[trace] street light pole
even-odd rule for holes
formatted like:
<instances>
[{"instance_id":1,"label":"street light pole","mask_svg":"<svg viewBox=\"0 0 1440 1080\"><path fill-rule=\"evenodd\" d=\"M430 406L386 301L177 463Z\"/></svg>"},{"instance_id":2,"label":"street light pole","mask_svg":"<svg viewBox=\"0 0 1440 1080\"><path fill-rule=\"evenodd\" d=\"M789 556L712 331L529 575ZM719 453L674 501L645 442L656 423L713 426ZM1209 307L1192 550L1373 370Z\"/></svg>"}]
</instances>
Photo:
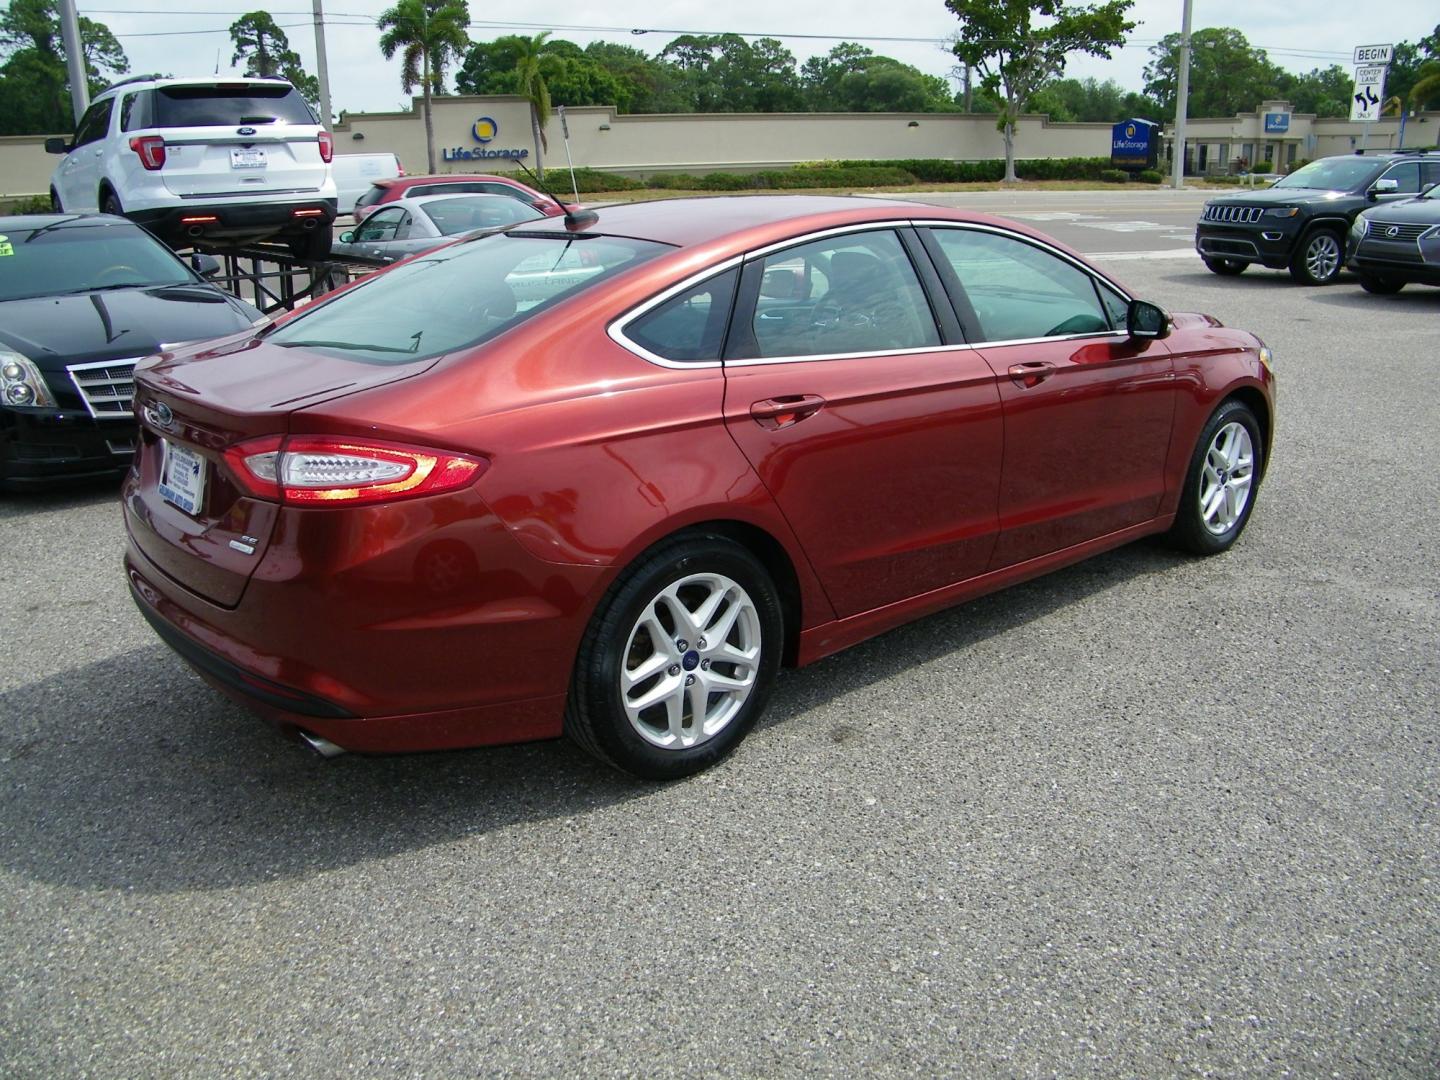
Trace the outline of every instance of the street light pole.
<instances>
[{"instance_id":1,"label":"street light pole","mask_svg":"<svg viewBox=\"0 0 1440 1080\"><path fill-rule=\"evenodd\" d=\"M320 105L322 113L322 126L328 130L332 127L333 118L328 77L328 68L324 29L322 0L313 0L313 13L317 58L317 72L320 95Z\"/></svg>"},{"instance_id":2,"label":"street light pole","mask_svg":"<svg viewBox=\"0 0 1440 1080\"><path fill-rule=\"evenodd\" d=\"M88 79L86 73L83 46L80 35L74 0L59 0L58 5L74 116L77 123L89 105Z\"/></svg>"},{"instance_id":3,"label":"street light pole","mask_svg":"<svg viewBox=\"0 0 1440 1080\"><path fill-rule=\"evenodd\" d=\"M1172 158L1172 185L1175 190L1183 189L1184 183L1185 139L1185 125L1188 109L1188 89L1191 46L1192 0L1183 0L1183 12L1177 90L1177 99Z\"/></svg>"}]
</instances>

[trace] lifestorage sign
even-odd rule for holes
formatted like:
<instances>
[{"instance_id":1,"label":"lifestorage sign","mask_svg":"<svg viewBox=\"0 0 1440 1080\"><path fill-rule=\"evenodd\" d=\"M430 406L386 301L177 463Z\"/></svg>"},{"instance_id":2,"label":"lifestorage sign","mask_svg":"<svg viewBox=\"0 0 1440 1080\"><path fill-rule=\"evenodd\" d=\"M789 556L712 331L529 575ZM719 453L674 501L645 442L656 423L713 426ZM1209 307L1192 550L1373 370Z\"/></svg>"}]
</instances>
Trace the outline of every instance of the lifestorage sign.
<instances>
[{"instance_id":1,"label":"lifestorage sign","mask_svg":"<svg viewBox=\"0 0 1440 1080\"><path fill-rule=\"evenodd\" d=\"M1139 169L1154 168L1158 160L1158 126L1146 120L1130 119L1113 125L1111 159L1113 165L1118 168Z\"/></svg>"}]
</instances>

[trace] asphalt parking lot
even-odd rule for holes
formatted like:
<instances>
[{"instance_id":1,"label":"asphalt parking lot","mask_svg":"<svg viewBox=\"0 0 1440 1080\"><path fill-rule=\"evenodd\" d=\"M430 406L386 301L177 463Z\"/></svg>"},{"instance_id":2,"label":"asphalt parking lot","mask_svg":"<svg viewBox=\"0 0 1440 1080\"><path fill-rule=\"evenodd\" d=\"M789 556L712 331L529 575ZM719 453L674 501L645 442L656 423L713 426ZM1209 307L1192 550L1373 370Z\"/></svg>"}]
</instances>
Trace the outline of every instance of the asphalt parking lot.
<instances>
[{"instance_id":1,"label":"asphalt parking lot","mask_svg":"<svg viewBox=\"0 0 1440 1080\"><path fill-rule=\"evenodd\" d=\"M1280 413L1274 458L1247 533L1229 554L1200 562L1145 542L912 625L781 679L771 711L734 757L705 776L664 787L627 780L561 743L406 757L317 759L208 690L153 635L125 595L114 484L0 501L0 915L0 1074L7 1077L600 1075L1435 1076L1440 1070L1440 617L1440 420L1436 376L1440 288L1369 297L1347 276L1335 287L1304 290L1276 271L1219 279L1185 250L1201 196L1160 192L987 197L989 202L1091 254L1142 297L1254 330L1275 350Z\"/></svg>"}]
</instances>

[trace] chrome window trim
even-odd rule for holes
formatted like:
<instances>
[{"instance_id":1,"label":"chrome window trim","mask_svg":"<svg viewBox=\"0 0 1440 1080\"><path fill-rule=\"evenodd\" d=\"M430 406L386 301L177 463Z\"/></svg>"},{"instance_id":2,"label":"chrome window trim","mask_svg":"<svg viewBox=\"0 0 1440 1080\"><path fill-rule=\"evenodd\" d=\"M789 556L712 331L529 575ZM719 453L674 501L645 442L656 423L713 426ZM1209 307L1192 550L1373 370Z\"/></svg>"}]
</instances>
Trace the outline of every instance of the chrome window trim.
<instances>
[{"instance_id":1,"label":"chrome window trim","mask_svg":"<svg viewBox=\"0 0 1440 1080\"><path fill-rule=\"evenodd\" d=\"M1135 297L1117 282L1072 255L1040 239L1012 230L987 224L936 219L911 218L876 221L834 227L778 241L729 258L690 275L626 312L607 326L606 333L613 342L634 355L660 367L678 370L751 366L938 353L968 352L986 348L1087 339L1129 339L1128 331L1116 330L1032 338L957 343L872 352L815 354L722 361L674 361L656 355L625 336L624 331L631 322L680 293L712 277L755 258L836 235L868 231L895 230L902 227L933 227L986 232L1026 242L1060 259L1093 278L1099 280L1130 304Z\"/></svg>"}]
</instances>

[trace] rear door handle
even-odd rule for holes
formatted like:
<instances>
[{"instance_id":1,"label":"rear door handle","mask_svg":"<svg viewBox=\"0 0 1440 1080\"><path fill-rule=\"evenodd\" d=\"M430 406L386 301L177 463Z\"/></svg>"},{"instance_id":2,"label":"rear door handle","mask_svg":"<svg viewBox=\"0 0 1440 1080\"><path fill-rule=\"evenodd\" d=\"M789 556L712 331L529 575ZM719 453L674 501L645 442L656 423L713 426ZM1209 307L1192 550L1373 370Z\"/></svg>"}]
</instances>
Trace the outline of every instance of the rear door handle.
<instances>
[{"instance_id":1,"label":"rear door handle","mask_svg":"<svg viewBox=\"0 0 1440 1080\"><path fill-rule=\"evenodd\" d=\"M762 427L772 430L789 427L817 413L826 403L822 396L810 394L780 396L752 403L749 414Z\"/></svg>"},{"instance_id":2,"label":"rear door handle","mask_svg":"<svg viewBox=\"0 0 1440 1080\"><path fill-rule=\"evenodd\" d=\"M1011 365L1009 369L1010 379L1023 388L1034 387L1054 373L1055 365L1049 362L1037 361Z\"/></svg>"}]
</instances>

